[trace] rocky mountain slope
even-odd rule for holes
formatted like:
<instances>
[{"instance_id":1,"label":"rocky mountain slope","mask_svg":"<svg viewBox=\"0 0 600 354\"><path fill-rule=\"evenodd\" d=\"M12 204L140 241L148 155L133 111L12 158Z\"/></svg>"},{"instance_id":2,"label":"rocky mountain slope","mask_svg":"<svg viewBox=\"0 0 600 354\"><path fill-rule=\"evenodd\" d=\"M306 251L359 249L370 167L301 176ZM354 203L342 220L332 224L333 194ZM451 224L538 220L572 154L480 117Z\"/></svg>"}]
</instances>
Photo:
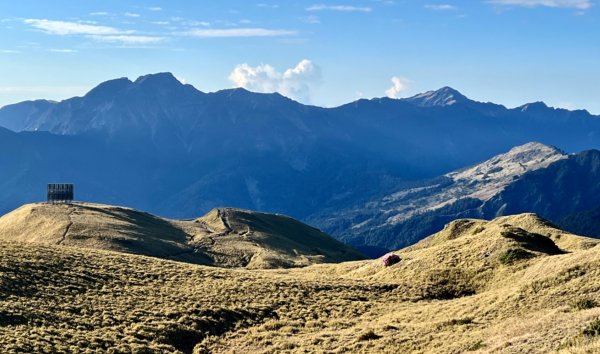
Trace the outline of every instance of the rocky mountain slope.
<instances>
[{"instance_id":1,"label":"rocky mountain slope","mask_svg":"<svg viewBox=\"0 0 600 354\"><path fill-rule=\"evenodd\" d=\"M361 352L463 353L576 353L595 352L600 348L598 279L600 275L600 254L597 240L576 236L560 230L533 214L499 218L493 221L461 220L452 223L439 233L410 248L398 252L401 262L385 268L379 260L317 265L296 269L258 271L221 269L101 250L33 244L27 246L13 241L0 240L0 322L0 346L10 352L50 352L86 350L131 352L222 353L231 351L266 352L320 351Z\"/></svg>"},{"instance_id":2,"label":"rocky mountain slope","mask_svg":"<svg viewBox=\"0 0 600 354\"><path fill-rule=\"evenodd\" d=\"M556 162L568 158L567 154L555 148L538 143L529 143L513 149L474 166L448 173L435 179L410 185L384 197L378 198L345 210L338 210L314 217L311 221L344 240L358 246L377 246L383 249L391 249L409 245L438 230L446 223L461 217L485 217L482 206L499 194L507 187L530 171L542 170ZM380 250L376 248L371 250L376 255ZM530 209L524 208L518 212L528 212ZM495 214L502 215L502 211Z\"/></svg>"},{"instance_id":3,"label":"rocky mountain slope","mask_svg":"<svg viewBox=\"0 0 600 354\"><path fill-rule=\"evenodd\" d=\"M483 208L485 215L504 214L512 214L521 212L525 209L535 212L552 221L558 220L571 214L597 209L600 204L600 150L590 150L571 155L566 159L559 161L545 168L526 174L506 187L503 191L492 198Z\"/></svg>"},{"instance_id":4,"label":"rocky mountain slope","mask_svg":"<svg viewBox=\"0 0 600 354\"><path fill-rule=\"evenodd\" d=\"M86 203L69 204L32 204L26 205L0 218L0 239L36 244L61 245L82 248L109 250L144 255L193 263L226 267L266 268L295 267L324 262L336 262L363 259L361 254L318 230L285 216L261 213L237 209L215 209L201 218L186 221L166 219L128 208Z\"/></svg>"},{"instance_id":5,"label":"rocky mountain slope","mask_svg":"<svg viewBox=\"0 0 600 354\"><path fill-rule=\"evenodd\" d=\"M170 73L159 73L131 80L123 78L102 83L82 97L76 97L59 102L39 101L17 103L0 109L0 125L15 131L1 131L0 150L17 152L0 155L0 185L6 196L0 199L0 213L42 198L44 185L50 181L76 182L82 200L93 200L108 204L126 205L170 217L190 218L222 205L287 214L302 219L328 208L344 209L363 201L393 193L402 183L435 177L490 158L515 146L534 141L557 146L569 152L600 147L600 120L586 112L554 109L538 103L512 109L490 103L476 102L448 87L402 100L384 98L357 101L333 109L302 105L278 94L260 94L237 89L206 93L181 83Z\"/></svg>"}]
</instances>

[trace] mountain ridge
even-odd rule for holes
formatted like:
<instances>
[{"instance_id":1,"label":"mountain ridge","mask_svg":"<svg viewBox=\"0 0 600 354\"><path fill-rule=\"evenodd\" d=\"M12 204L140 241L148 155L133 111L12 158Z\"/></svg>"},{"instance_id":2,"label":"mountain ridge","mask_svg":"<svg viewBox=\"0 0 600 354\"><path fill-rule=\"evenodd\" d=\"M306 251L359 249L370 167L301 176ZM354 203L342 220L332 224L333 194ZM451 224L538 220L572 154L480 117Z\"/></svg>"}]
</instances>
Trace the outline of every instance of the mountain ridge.
<instances>
[{"instance_id":1,"label":"mountain ridge","mask_svg":"<svg viewBox=\"0 0 600 354\"><path fill-rule=\"evenodd\" d=\"M161 73L148 74L140 76L133 81L126 77L108 80L101 83L88 91L82 98L84 98L99 91L103 91L109 89L120 91L134 87L145 86L154 86L155 89L164 86L168 89L180 88L184 87L189 88L193 88L196 93L202 95L211 95L229 92L233 93L240 92L247 94L278 97L277 96L283 97L290 101L301 104L277 92L269 93L261 93L249 91L243 88L224 89L209 93L205 93L195 88L189 84L182 84L171 72L159 72ZM543 102L539 101L528 103L509 109L502 105L495 104L490 102L479 102L470 99L452 87L445 86L436 90L432 90L416 94L411 97L392 100L393 101L408 103L423 108L443 107L450 106L457 104L471 106L471 107L489 105L497 109L526 111L531 107L536 107L555 110L557 109L548 106ZM33 101L27 101L6 105L0 108L0 110L29 102L45 101L46 100L37 100ZM333 109L349 105L356 104L362 100L360 99L329 109ZM72 98L57 102L47 101L48 103L57 104L71 100ZM30 129L33 128L21 127L12 130L18 131ZM590 113L583 109L579 109L574 111L564 110L571 112L578 112L578 111ZM370 99L373 100L380 100L385 99L385 97ZM323 108L324 107L312 106L313 107Z\"/></svg>"},{"instance_id":2,"label":"mountain ridge","mask_svg":"<svg viewBox=\"0 0 600 354\"><path fill-rule=\"evenodd\" d=\"M279 94L256 94L240 88L204 94L167 73L141 77L136 84L127 79L118 80L82 97L55 103L41 103L40 109L28 104L0 109L0 125L21 126L26 132L10 134L0 144L2 151L17 151L18 158L0 156L4 167L0 174L0 185L7 194L0 202L0 212L7 212L22 204L43 198L42 187L50 180L72 181L78 185L84 199L132 207L175 218L190 218L222 205L291 215L302 220L327 208L343 209L374 197L391 194L401 186L436 177L488 159L513 147L532 141L559 147L568 152L600 147L600 120L582 112L549 109L537 114L471 101L443 106L423 107L398 99L360 100L334 109L303 105Z\"/></svg>"},{"instance_id":3,"label":"mountain ridge","mask_svg":"<svg viewBox=\"0 0 600 354\"><path fill-rule=\"evenodd\" d=\"M158 217L148 213L129 208L87 203L57 204L38 203L25 205L12 212L0 217L0 239L31 244L42 244L106 250L143 255L191 263L224 267L241 267L253 269L306 266L314 263L364 259L361 254L318 230L286 216L261 213L247 210L227 208L215 209L203 216L192 220L175 220Z\"/></svg>"}]
</instances>

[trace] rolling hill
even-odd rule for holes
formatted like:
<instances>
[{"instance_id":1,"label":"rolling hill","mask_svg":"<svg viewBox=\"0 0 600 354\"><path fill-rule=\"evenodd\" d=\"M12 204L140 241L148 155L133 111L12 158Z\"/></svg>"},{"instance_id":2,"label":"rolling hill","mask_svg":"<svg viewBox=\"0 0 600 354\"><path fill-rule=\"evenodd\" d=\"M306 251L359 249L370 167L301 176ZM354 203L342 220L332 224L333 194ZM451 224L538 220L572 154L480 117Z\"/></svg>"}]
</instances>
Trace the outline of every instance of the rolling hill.
<instances>
[{"instance_id":1,"label":"rolling hill","mask_svg":"<svg viewBox=\"0 0 600 354\"><path fill-rule=\"evenodd\" d=\"M216 209L197 219L184 221L165 219L129 208L87 203L59 204L27 204L0 218L0 239L33 244L59 245L82 248L109 250L150 256L192 263L225 267L268 268L304 266L324 262L338 262L365 258L360 253L314 228L282 215L267 214L237 209Z\"/></svg>"},{"instance_id":2,"label":"rolling hill","mask_svg":"<svg viewBox=\"0 0 600 354\"><path fill-rule=\"evenodd\" d=\"M32 243L25 248L21 242L0 240L0 345L7 351L27 352L62 351L213 353L240 351L263 353L309 351L357 352L472 353L593 353L600 348L600 298L598 294L600 267L599 241L566 233L531 213L492 220L457 220L438 233L409 248L399 251L401 262L385 268L379 260L314 265L304 268L268 270L222 269L101 250Z\"/></svg>"}]
</instances>

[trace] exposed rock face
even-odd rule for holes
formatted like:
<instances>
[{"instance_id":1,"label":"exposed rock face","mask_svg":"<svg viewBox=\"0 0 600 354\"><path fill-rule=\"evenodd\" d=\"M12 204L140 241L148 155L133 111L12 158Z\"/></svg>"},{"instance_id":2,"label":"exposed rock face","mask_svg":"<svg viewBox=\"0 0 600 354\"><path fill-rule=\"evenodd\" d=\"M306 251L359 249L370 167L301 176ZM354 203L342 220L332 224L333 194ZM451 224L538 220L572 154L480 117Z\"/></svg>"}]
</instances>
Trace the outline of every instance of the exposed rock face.
<instances>
[{"instance_id":1,"label":"exposed rock face","mask_svg":"<svg viewBox=\"0 0 600 354\"><path fill-rule=\"evenodd\" d=\"M553 147L533 142L512 149L506 153L498 155L477 165L446 174L434 180L422 183L415 187L405 188L382 198L375 199L353 208L335 212L326 218L336 223L345 225L344 228L327 227L324 219L316 219L311 221L323 227L330 232L355 245L361 246L361 238L368 238L365 244L391 249L408 245L417 241L431 233L437 231L446 223L454 219L464 217L484 217L483 205L498 195L508 186L529 172L544 169L556 162L566 159L568 155ZM496 212L502 216L502 210Z\"/></svg>"}]
</instances>

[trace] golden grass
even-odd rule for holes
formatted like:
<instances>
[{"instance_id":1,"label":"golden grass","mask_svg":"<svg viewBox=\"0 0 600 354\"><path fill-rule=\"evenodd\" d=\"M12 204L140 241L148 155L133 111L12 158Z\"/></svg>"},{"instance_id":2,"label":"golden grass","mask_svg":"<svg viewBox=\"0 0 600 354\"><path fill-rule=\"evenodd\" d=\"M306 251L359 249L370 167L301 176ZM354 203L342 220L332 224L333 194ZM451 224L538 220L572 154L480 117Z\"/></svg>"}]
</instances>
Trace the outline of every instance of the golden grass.
<instances>
[{"instance_id":1,"label":"golden grass","mask_svg":"<svg viewBox=\"0 0 600 354\"><path fill-rule=\"evenodd\" d=\"M199 264L227 267L270 268L304 266L317 263L346 261L364 258L360 253L316 229L285 216L268 214L236 209L216 209L196 220L186 221L166 219L128 208L86 203L62 204L50 204L41 203L26 205L0 218L0 239L35 243L56 244L139 254Z\"/></svg>"},{"instance_id":2,"label":"golden grass","mask_svg":"<svg viewBox=\"0 0 600 354\"><path fill-rule=\"evenodd\" d=\"M348 353L594 353L600 348L600 339L591 331L600 316L600 307L574 305L579 300L589 303L600 303L600 250L596 245L598 241L568 234L544 224L530 214L488 222L472 220L452 223L445 230L414 246L398 252L402 261L391 267L383 267L379 260L316 265L297 269L255 270L214 268L106 251L0 241L0 346L7 352L113 352L278 353L283 352ZM499 260L504 251L515 248L525 249L533 256L505 264ZM547 241L557 238L559 248Z\"/></svg>"}]
</instances>

